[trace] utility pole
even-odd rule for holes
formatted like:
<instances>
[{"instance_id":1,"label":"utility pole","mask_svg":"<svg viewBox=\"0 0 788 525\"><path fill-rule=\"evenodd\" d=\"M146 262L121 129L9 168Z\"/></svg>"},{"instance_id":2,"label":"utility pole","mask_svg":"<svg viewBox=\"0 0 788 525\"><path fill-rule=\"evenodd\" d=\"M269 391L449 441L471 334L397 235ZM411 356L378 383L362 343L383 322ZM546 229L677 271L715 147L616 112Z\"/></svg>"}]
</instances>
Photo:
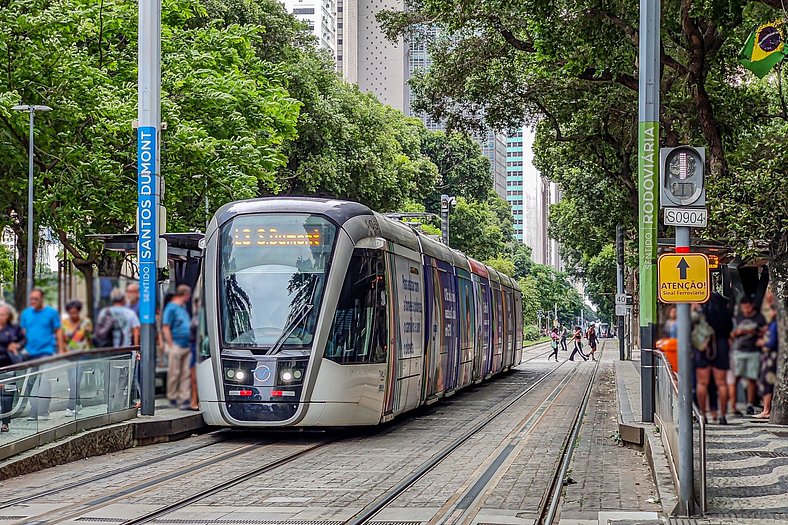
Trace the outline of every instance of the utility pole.
<instances>
[{"instance_id":1,"label":"utility pole","mask_svg":"<svg viewBox=\"0 0 788 525\"><path fill-rule=\"evenodd\" d=\"M625 272L624 265L624 230L623 226L619 224L616 228L616 237L617 295L619 296L625 294L624 277ZM625 305L623 315L617 315L617 319L619 346L619 360L626 360L624 335L625 325L626 307ZM618 304L615 309L619 309Z\"/></svg>"},{"instance_id":2,"label":"utility pole","mask_svg":"<svg viewBox=\"0 0 788 525\"><path fill-rule=\"evenodd\" d=\"M639 325L640 329L642 418L644 422L653 422L655 401L654 396L654 354L657 318L656 305L656 275L657 215L658 197L657 188L659 140L660 78L660 21L661 9L660 0L640 0L639 59L639 127L638 170L639 192Z\"/></svg>"},{"instance_id":3,"label":"utility pole","mask_svg":"<svg viewBox=\"0 0 788 525\"><path fill-rule=\"evenodd\" d=\"M155 317L157 302L157 269L162 256L166 262L166 245L162 254L159 244L160 207L164 189L160 173L161 89L161 0L139 0L138 9L138 114L137 131L138 195L137 223L138 231L138 262L139 270L141 338L140 342L142 375L141 410L142 415L153 415L155 411L156 322Z\"/></svg>"},{"instance_id":4,"label":"utility pole","mask_svg":"<svg viewBox=\"0 0 788 525\"><path fill-rule=\"evenodd\" d=\"M450 210L456 203L456 198L442 193L441 198L441 226L442 240L445 245L449 247L449 216Z\"/></svg>"},{"instance_id":5,"label":"utility pole","mask_svg":"<svg viewBox=\"0 0 788 525\"><path fill-rule=\"evenodd\" d=\"M675 148L664 148L660 150L660 192L665 224L675 228L675 254L663 254L659 260L660 301L676 303L678 342L678 452L679 508L683 516L692 516L694 508L694 486L693 482L694 456L692 413L693 403L692 391L694 370L691 340L691 303L703 303L710 298L708 260L705 254L690 254L690 227L706 227L707 216L704 183L705 149L682 146ZM680 295L672 292L676 288L684 290Z\"/></svg>"},{"instance_id":6,"label":"utility pole","mask_svg":"<svg viewBox=\"0 0 788 525\"><path fill-rule=\"evenodd\" d=\"M26 300L29 302L31 292L34 286L34 247L35 243L34 222L34 130L35 111L40 111L44 112L51 111L51 107L44 105L16 105L12 109L18 111L24 111L29 113L29 150L28 159L29 163L28 178L27 229L27 237Z\"/></svg>"}]
</instances>

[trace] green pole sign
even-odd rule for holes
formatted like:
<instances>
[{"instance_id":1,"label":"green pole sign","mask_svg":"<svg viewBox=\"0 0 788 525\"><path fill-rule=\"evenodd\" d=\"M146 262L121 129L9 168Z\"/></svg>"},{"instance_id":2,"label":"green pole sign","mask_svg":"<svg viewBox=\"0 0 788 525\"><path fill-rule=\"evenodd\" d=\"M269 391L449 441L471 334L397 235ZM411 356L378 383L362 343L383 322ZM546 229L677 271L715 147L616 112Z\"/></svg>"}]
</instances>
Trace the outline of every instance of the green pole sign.
<instances>
[{"instance_id":1,"label":"green pole sign","mask_svg":"<svg viewBox=\"0 0 788 525\"><path fill-rule=\"evenodd\" d=\"M640 126L639 139L639 160L638 164L639 182L639 263L640 326L644 328L650 323L656 324L656 299L657 285L656 274L658 203L658 185L659 153L658 141L659 135L659 124L655 122L641 122Z\"/></svg>"}]
</instances>

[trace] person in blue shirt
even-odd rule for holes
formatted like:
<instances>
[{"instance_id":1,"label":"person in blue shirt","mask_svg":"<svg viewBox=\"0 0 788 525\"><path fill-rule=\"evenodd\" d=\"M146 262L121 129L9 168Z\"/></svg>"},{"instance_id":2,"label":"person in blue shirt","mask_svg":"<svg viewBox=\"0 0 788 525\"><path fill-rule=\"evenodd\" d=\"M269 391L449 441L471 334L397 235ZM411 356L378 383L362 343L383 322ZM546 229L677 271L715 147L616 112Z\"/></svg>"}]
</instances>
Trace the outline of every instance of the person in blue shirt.
<instances>
[{"instance_id":1,"label":"person in blue shirt","mask_svg":"<svg viewBox=\"0 0 788 525\"><path fill-rule=\"evenodd\" d=\"M172 299L165 307L162 318L162 335L168 360L167 381L167 396L172 406L178 406L184 410L189 410L191 406L191 373L190 369L191 359L190 341L191 331L191 317L186 307L191 298L191 288L187 285L183 284L178 286Z\"/></svg>"},{"instance_id":2,"label":"person in blue shirt","mask_svg":"<svg viewBox=\"0 0 788 525\"><path fill-rule=\"evenodd\" d=\"M57 353L66 353L59 314L55 309L45 304L43 291L37 287L31 291L29 299L30 305L23 311L20 318L20 326L24 331L26 339L24 358L27 360L51 356ZM47 420L49 413L49 407L51 391L51 386L48 380L42 381L42 374L38 374L35 383L30 383L27 394L31 394L34 387L39 386L31 403L32 407L28 419L35 420L39 417Z\"/></svg>"}]
</instances>

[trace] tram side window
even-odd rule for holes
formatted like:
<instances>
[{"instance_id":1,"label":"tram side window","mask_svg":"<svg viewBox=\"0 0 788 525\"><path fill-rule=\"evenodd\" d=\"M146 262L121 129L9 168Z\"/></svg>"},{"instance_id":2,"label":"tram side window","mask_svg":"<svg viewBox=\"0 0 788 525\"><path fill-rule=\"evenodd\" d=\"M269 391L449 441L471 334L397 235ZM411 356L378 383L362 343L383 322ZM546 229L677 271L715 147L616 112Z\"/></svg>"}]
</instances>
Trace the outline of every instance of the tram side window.
<instances>
[{"instance_id":1,"label":"tram side window","mask_svg":"<svg viewBox=\"0 0 788 525\"><path fill-rule=\"evenodd\" d=\"M387 299L385 279L385 254L377 250L356 249L351 259L339 298L330 336L325 351L326 358L341 364L366 363L382 363L386 361L388 339L387 326Z\"/></svg>"}]
</instances>

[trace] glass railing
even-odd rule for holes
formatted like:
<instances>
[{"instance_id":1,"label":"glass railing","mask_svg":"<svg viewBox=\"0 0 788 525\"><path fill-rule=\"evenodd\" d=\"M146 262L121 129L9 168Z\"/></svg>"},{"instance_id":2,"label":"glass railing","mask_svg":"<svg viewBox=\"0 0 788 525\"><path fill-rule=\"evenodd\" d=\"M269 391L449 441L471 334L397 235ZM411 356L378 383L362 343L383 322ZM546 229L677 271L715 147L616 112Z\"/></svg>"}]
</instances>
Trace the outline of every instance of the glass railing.
<instances>
[{"instance_id":1,"label":"glass railing","mask_svg":"<svg viewBox=\"0 0 788 525\"><path fill-rule=\"evenodd\" d=\"M135 416L133 408L137 393L135 377L138 348L113 348L74 352L32 360L0 369L0 420L7 425L8 430L0 433L0 459L77 431ZM17 443L10 450L6 445ZM25 441L27 446L16 446Z\"/></svg>"},{"instance_id":2,"label":"glass railing","mask_svg":"<svg viewBox=\"0 0 788 525\"><path fill-rule=\"evenodd\" d=\"M660 435L673 470L673 475L677 480L679 451L678 436L678 419L679 411L678 402L679 396L677 379L667 358L662 352L656 351L658 358L656 369L655 394L656 398L655 411L660 430ZM693 459L694 463L693 476L694 491L700 512L705 513L707 509L706 433L705 423L697 406L693 404Z\"/></svg>"}]
</instances>

